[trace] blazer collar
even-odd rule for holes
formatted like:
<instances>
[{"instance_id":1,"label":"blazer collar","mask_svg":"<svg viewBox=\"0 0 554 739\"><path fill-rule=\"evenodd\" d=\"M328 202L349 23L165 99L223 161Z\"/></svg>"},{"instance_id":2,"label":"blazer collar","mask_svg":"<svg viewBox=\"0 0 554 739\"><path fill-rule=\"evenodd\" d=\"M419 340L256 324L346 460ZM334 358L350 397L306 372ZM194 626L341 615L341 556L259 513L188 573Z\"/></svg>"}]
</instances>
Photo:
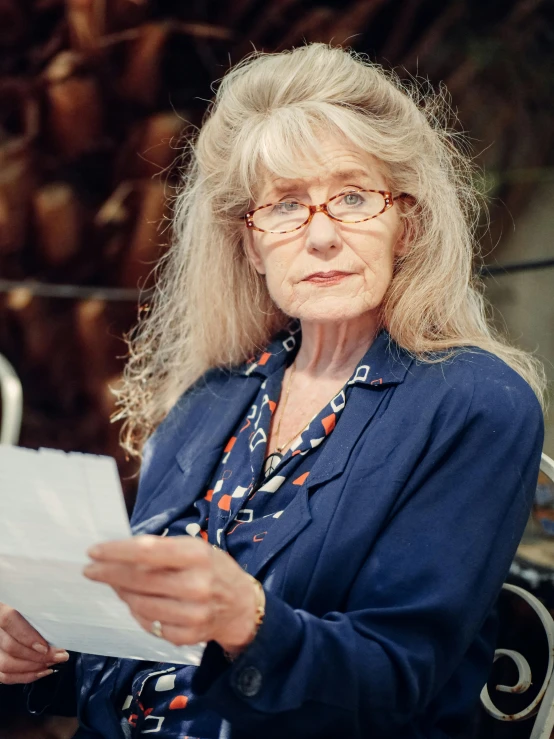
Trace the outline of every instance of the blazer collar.
<instances>
[{"instance_id":1,"label":"blazer collar","mask_svg":"<svg viewBox=\"0 0 554 739\"><path fill-rule=\"evenodd\" d=\"M407 351L400 348L391 338L386 330L382 329L378 334L358 365L355 375L349 382L353 384L370 386L381 385L396 385L403 382L413 359Z\"/></svg>"},{"instance_id":2,"label":"blazer collar","mask_svg":"<svg viewBox=\"0 0 554 739\"><path fill-rule=\"evenodd\" d=\"M391 341L387 331L381 331L358 366L358 375L363 367L368 367L367 376L359 377L351 391L349 399L337 426L326 442L310 474L292 501L257 548L250 571L255 576L269 561L301 532L311 522L309 496L317 487L340 475L346 467L352 449L377 412L386 397L386 388L403 382L412 361L411 356ZM216 392L203 394L201 412L175 455L175 461L153 490L133 527L133 532L161 534L168 525L186 512L189 507L203 492L220 460L225 445L236 426L254 399L263 381L262 373L235 371Z\"/></svg>"},{"instance_id":3,"label":"blazer collar","mask_svg":"<svg viewBox=\"0 0 554 739\"><path fill-rule=\"evenodd\" d=\"M403 381L411 360L410 355L396 344L385 329L381 329L359 363L353 376L350 380L350 384L376 385L381 384L397 384ZM265 379L274 372L277 367L283 364L290 364L296 354L301 343L301 329L299 320L293 320L288 327L279 332L265 349L261 353L235 368L236 373L245 376L257 376Z\"/></svg>"}]
</instances>

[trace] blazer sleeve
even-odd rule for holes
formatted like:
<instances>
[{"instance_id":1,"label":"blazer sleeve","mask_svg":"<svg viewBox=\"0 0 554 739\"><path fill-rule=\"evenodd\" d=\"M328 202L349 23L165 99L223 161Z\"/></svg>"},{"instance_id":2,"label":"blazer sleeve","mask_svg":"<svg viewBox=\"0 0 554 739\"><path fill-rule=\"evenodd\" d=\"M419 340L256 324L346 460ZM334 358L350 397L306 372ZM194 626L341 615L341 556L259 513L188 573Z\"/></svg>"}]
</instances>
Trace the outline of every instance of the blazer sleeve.
<instances>
[{"instance_id":1,"label":"blazer sleeve","mask_svg":"<svg viewBox=\"0 0 554 739\"><path fill-rule=\"evenodd\" d=\"M247 736L290 736L290 731L307 739L333 733L351 738L400 736L399 730L422 715L462 661L492 611L525 527L535 490L543 440L543 416L535 395L521 378L510 376L511 382L491 381L468 383L469 390L448 392L420 459L401 489L393 515L361 568L350 591L345 612L331 612L320 618L290 606L268 592L265 619L252 645L230 666L226 663L217 644L209 643L193 686L219 714Z\"/></svg>"}]
</instances>

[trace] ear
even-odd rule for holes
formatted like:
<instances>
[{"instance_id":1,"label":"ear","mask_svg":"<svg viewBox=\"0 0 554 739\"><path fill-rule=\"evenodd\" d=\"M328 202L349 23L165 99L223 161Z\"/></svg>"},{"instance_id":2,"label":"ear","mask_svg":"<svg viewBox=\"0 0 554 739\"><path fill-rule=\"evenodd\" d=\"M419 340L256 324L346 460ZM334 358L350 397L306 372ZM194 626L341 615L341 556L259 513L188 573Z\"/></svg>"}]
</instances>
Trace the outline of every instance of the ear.
<instances>
[{"instance_id":1,"label":"ear","mask_svg":"<svg viewBox=\"0 0 554 739\"><path fill-rule=\"evenodd\" d=\"M408 223L404 221L401 226L393 251L395 259L403 257L407 252L409 247L410 233L410 228Z\"/></svg>"},{"instance_id":2,"label":"ear","mask_svg":"<svg viewBox=\"0 0 554 739\"><path fill-rule=\"evenodd\" d=\"M400 234L396 243L394 247L394 257L399 258L405 256L408 251L409 245L408 247L409 238L408 229L405 228Z\"/></svg>"},{"instance_id":3,"label":"ear","mask_svg":"<svg viewBox=\"0 0 554 739\"><path fill-rule=\"evenodd\" d=\"M416 225L411 217L405 217L401 219L401 225L400 230L394 249L394 256L397 258L404 257L408 252L410 248L410 245L415 237ZM405 202L409 208L413 208L417 201L410 195L406 195L402 197L402 202L401 207L403 208Z\"/></svg>"},{"instance_id":4,"label":"ear","mask_svg":"<svg viewBox=\"0 0 554 739\"><path fill-rule=\"evenodd\" d=\"M250 262L259 274L264 275L266 271L260 252L256 243L256 239L253 232L249 229L245 235L244 246L247 257Z\"/></svg>"}]
</instances>

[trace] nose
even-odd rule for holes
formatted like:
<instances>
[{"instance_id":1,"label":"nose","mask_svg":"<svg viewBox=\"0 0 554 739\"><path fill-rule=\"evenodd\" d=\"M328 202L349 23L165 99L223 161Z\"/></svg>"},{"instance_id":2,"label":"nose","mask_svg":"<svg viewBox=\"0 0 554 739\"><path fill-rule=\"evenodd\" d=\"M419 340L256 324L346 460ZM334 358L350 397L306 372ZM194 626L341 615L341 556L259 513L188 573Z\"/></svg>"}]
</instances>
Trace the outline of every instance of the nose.
<instances>
[{"instance_id":1,"label":"nose","mask_svg":"<svg viewBox=\"0 0 554 739\"><path fill-rule=\"evenodd\" d=\"M319 251L325 251L334 246L338 246L338 235L336 222L332 219L322 210L318 210L313 216L311 221L306 228L305 242L307 247Z\"/></svg>"}]
</instances>

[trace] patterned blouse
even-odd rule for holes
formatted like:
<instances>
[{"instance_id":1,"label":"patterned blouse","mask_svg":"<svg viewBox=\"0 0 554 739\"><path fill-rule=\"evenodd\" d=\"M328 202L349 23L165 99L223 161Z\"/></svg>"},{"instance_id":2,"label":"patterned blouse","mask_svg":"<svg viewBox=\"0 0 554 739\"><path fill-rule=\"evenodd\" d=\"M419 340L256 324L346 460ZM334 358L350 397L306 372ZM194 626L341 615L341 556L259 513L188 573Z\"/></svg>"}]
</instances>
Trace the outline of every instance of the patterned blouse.
<instances>
[{"instance_id":1,"label":"patterned blouse","mask_svg":"<svg viewBox=\"0 0 554 739\"><path fill-rule=\"evenodd\" d=\"M246 570L258 544L264 539L273 523L283 512L308 477L323 444L337 424L348 399L350 389L355 383L374 384L380 381L370 377L370 367L361 362L338 394L324 407L295 440L277 464L266 463L265 454L272 415L278 403L285 369L294 361L301 339L299 321L294 321L288 328L277 334L265 351L240 369L246 374L258 373L265 378L253 403L226 444L221 460L203 497L196 501L185 517L172 523L163 534L171 536L186 535L199 536L225 550ZM222 718L203 707L201 699L192 694L191 683L196 667L136 661L137 668L132 683L120 692L122 708L121 723L125 736L134 739L144 734L161 732L169 739L218 739Z\"/></svg>"}]
</instances>

